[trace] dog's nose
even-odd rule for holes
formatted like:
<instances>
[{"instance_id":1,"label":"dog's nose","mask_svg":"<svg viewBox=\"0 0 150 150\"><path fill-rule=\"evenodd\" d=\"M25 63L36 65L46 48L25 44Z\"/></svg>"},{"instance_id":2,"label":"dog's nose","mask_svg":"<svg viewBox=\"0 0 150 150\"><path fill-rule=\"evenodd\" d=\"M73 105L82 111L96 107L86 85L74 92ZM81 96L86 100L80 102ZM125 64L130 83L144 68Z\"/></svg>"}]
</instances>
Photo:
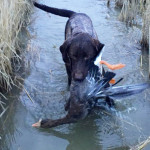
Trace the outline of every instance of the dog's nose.
<instances>
[{"instance_id":1,"label":"dog's nose","mask_svg":"<svg viewBox=\"0 0 150 150\"><path fill-rule=\"evenodd\" d=\"M75 80L79 80L80 81L84 79L83 73L76 73L75 72L74 77Z\"/></svg>"}]
</instances>

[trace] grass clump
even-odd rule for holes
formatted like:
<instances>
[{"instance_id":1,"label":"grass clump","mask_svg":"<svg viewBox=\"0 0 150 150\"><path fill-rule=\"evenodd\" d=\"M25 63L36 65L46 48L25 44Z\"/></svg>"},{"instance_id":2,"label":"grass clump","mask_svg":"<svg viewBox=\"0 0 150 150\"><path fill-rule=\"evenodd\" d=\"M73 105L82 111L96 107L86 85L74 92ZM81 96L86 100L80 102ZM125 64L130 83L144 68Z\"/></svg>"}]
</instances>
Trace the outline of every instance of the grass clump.
<instances>
[{"instance_id":1,"label":"grass clump","mask_svg":"<svg viewBox=\"0 0 150 150\"><path fill-rule=\"evenodd\" d=\"M138 21L141 20L142 24L142 33L141 42L142 46L148 49L149 45L149 35L150 19L150 0L115 0L116 6L119 6L121 8L121 12L119 16L119 18L120 20L125 22L130 25L134 24L138 24Z\"/></svg>"},{"instance_id":2,"label":"grass clump","mask_svg":"<svg viewBox=\"0 0 150 150\"><path fill-rule=\"evenodd\" d=\"M20 45L19 35L22 28L23 27L25 27L27 22L28 22L28 15L31 9L31 0L0 0L0 89L3 89L7 90L11 89L11 85L13 84L12 73L13 75L13 69L12 69L15 61L13 60L17 60L21 59L18 54L21 50Z\"/></svg>"},{"instance_id":3,"label":"grass clump","mask_svg":"<svg viewBox=\"0 0 150 150\"><path fill-rule=\"evenodd\" d=\"M147 9L148 1L150 0L124 0L122 7L121 13L119 17L119 19L128 23L132 24L136 22L139 16L143 17Z\"/></svg>"},{"instance_id":4,"label":"grass clump","mask_svg":"<svg viewBox=\"0 0 150 150\"><path fill-rule=\"evenodd\" d=\"M120 20L123 21L124 21L129 24L136 24L137 21L140 17L142 20L142 35L141 42L142 46L148 49L149 45L149 35L150 19L150 0L125 0L122 7L121 13L119 17Z\"/></svg>"}]
</instances>

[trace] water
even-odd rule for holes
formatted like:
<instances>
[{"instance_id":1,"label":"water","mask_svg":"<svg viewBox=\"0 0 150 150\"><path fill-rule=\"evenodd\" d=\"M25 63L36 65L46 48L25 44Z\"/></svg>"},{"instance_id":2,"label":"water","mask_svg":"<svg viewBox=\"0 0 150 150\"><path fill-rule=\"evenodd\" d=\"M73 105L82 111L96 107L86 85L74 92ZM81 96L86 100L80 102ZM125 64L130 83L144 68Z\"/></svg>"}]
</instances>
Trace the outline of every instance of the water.
<instances>
[{"instance_id":1,"label":"water","mask_svg":"<svg viewBox=\"0 0 150 150\"><path fill-rule=\"evenodd\" d=\"M129 149L129 146L133 146L146 139L150 134L149 128L150 121L149 117L150 111L149 106L150 108L149 90L147 90L141 94L126 98L116 100L116 111L112 111L108 112L97 110L85 119L75 124L65 125L46 130L32 128L31 125L39 119L47 117L54 119L59 118L65 115L64 106L67 96L67 77L61 55L59 51L59 46L64 42L64 30L67 19L49 14L35 8L35 12L32 16L32 23L28 26L31 36L26 42L26 49L30 48L30 53L25 57L28 58L25 64L25 69L22 75L25 79L22 83L30 95L34 102L34 104L31 102L23 88L19 89L15 88L8 96L7 106L9 103L9 108L3 117L0 121L0 150L46 150L48 149L57 150L124 150ZM117 19L119 11L120 10L114 9L113 5L109 8L106 7L106 0L82 0L78 1L74 0L58 0L54 1L44 0L41 3L61 8L67 8L79 12L87 13L91 18L99 38L101 42L105 44L105 50L103 55L103 59L112 63L124 63L127 65L124 69L116 71L117 75L117 79L124 76L124 80L119 84L132 84L141 83L147 80L148 76L148 60L147 53L141 53L139 43L138 43L141 33L141 32L138 26L128 27ZM142 55L143 60L141 65L140 59ZM149 150L150 146L148 146L144 149Z\"/></svg>"}]
</instances>

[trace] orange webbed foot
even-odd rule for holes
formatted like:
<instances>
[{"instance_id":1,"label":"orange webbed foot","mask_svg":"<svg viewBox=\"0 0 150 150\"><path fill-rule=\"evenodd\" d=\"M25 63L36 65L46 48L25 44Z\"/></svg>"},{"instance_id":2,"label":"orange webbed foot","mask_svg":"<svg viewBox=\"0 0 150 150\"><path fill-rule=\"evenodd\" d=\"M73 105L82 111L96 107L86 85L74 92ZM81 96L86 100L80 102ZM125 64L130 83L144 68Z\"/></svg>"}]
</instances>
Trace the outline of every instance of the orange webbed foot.
<instances>
[{"instance_id":1,"label":"orange webbed foot","mask_svg":"<svg viewBox=\"0 0 150 150\"><path fill-rule=\"evenodd\" d=\"M126 64L118 64L112 65L107 62L102 60L101 62L100 60L100 64L103 64L107 66L110 70L114 70L121 69L126 66L124 65Z\"/></svg>"},{"instance_id":2,"label":"orange webbed foot","mask_svg":"<svg viewBox=\"0 0 150 150\"><path fill-rule=\"evenodd\" d=\"M111 84L115 84L116 82L116 80L114 79L112 79L108 82Z\"/></svg>"}]
</instances>

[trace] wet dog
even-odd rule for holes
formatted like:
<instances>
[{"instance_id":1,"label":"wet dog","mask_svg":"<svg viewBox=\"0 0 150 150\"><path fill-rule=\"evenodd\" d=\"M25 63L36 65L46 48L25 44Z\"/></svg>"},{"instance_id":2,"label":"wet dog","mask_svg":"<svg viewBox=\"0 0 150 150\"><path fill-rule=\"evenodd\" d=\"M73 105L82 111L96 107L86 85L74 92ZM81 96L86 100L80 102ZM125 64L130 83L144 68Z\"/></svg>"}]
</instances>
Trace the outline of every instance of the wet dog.
<instances>
[{"instance_id":1,"label":"wet dog","mask_svg":"<svg viewBox=\"0 0 150 150\"><path fill-rule=\"evenodd\" d=\"M50 13L64 17L68 17L69 19L66 24L65 31L65 42L60 46L60 50L62 54L63 60L65 63L66 69L68 76L68 85L70 85L72 80L79 81L83 81L87 75L90 68L94 65L94 61L101 51L104 45L99 41L96 33L93 27L93 25L91 19L87 15L82 13L78 13L68 10L54 8L50 7L34 2L34 6L40 9Z\"/></svg>"},{"instance_id":2,"label":"wet dog","mask_svg":"<svg viewBox=\"0 0 150 150\"><path fill-rule=\"evenodd\" d=\"M62 54L63 59L65 63L68 76L68 80L70 87L70 97L68 102L65 108L66 111L68 111L67 115L60 119L53 120L49 119L41 120L31 126L36 127L49 128L64 124L76 122L80 119L84 118L90 113L92 109L96 107L98 103L98 99L105 101L100 101L100 105L103 102L110 106L114 104L112 98L121 97L130 95L141 92L148 87L150 87L150 84L143 84L135 86L128 86L112 87L122 80L120 80L110 87L109 83L116 74L112 72L107 72L103 74L100 72L98 67L93 64L96 58L102 50L104 44L100 43L98 39L95 31L93 27L91 19L85 14L73 12L73 11L54 8L39 4L35 2L34 3L35 6L47 12L64 17L68 17L69 19L67 22L65 30L65 41L61 47L60 45L60 50ZM91 78L87 79L87 75L91 74ZM116 65L115 68L119 68ZM94 74L92 73L94 69Z\"/></svg>"},{"instance_id":3,"label":"wet dog","mask_svg":"<svg viewBox=\"0 0 150 150\"><path fill-rule=\"evenodd\" d=\"M96 70L96 75L101 75L98 73L99 67L95 66L94 62L96 58L100 53L101 52L104 45L99 41L95 31L91 20L86 14L73 12L73 11L54 8L50 7L34 2L34 6L47 12L64 17L68 17L69 19L66 24L65 31L65 42L60 46L60 50L62 54L63 60L65 63L66 69L68 76L68 81L69 87L71 84L70 91L70 97L65 107L65 110L69 112L68 113L64 118L55 120L43 120L34 125L37 127L38 126L46 128L52 127L63 124L75 122L79 119L84 118L90 111L94 106L91 102L86 99L87 93L85 84L86 80L84 80L87 76L91 69L92 70ZM109 77L110 78L106 80L111 80L112 77ZM115 74L111 73L109 74L113 75ZM84 93L83 89L85 89ZM95 80L97 80L96 77Z\"/></svg>"}]
</instances>

